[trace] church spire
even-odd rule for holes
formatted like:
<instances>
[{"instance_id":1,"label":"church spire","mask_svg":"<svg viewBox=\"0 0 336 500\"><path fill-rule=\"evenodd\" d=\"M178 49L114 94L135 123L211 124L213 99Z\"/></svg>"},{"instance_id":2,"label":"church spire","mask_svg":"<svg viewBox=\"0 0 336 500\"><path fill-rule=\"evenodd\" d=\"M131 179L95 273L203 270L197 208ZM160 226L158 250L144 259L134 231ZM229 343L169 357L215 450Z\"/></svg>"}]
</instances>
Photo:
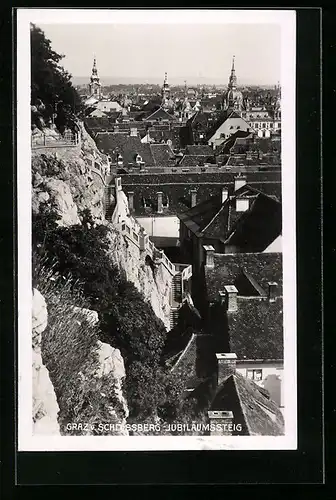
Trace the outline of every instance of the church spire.
<instances>
[{"instance_id":1,"label":"church spire","mask_svg":"<svg viewBox=\"0 0 336 500\"><path fill-rule=\"evenodd\" d=\"M99 78L97 69L96 60L96 56L94 55L92 71L91 80L91 82L99 82Z\"/></svg>"},{"instance_id":2,"label":"church spire","mask_svg":"<svg viewBox=\"0 0 336 500\"><path fill-rule=\"evenodd\" d=\"M92 70L89 87L90 93L90 95L93 95L99 99L102 97L100 79L98 75L96 60L96 56L94 55Z\"/></svg>"},{"instance_id":3,"label":"church spire","mask_svg":"<svg viewBox=\"0 0 336 500\"><path fill-rule=\"evenodd\" d=\"M237 84L237 78L235 72L235 56L233 55L232 65L231 72L229 79L229 88L231 89L236 88Z\"/></svg>"}]
</instances>

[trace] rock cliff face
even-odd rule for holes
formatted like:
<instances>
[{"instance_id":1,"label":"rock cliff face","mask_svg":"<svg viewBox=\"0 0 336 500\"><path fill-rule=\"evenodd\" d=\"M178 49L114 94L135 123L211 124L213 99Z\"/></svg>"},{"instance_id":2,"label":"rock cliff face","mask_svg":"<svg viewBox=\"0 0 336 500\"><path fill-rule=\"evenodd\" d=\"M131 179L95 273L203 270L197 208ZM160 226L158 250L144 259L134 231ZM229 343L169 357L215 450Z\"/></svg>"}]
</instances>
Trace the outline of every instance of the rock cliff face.
<instances>
[{"instance_id":1,"label":"rock cliff face","mask_svg":"<svg viewBox=\"0 0 336 500\"><path fill-rule=\"evenodd\" d=\"M33 212L38 213L43 202L56 209L61 218L60 225L79 224L78 213L84 209L90 209L93 217L98 221L104 220L103 204L104 190L103 181L96 175L92 173L91 166L105 173L107 167L107 158L100 154L94 142L82 125L81 128L81 145L71 147L57 147L57 143L51 147L36 147L32 149L32 196Z\"/></svg>"},{"instance_id":2,"label":"rock cliff face","mask_svg":"<svg viewBox=\"0 0 336 500\"><path fill-rule=\"evenodd\" d=\"M36 434L60 435L60 431L57 419L59 410L54 389L49 376L49 372L42 362L41 349L41 335L47 326L48 320L47 307L44 298L37 289L33 289L32 319L32 343L33 351L32 355L33 379L33 433Z\"/></svg>"}]
</instances>

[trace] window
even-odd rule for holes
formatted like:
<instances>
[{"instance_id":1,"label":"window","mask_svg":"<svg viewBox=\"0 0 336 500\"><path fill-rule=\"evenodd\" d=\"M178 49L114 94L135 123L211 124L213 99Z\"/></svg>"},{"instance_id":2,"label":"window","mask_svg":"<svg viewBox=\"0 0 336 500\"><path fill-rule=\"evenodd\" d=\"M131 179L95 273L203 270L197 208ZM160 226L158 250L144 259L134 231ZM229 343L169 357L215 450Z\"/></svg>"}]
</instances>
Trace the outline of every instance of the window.
<instances>
[{"instance_id":1,"label":"window","mask_svg":"<svg viewBox=\"0 0 336 500\"><path fill-rule=\"evenodd\" d=\"M257 381L261 381L262 379L262 370L260 369L247 369L246 373L246 377L251 380Z\"/></svg>"}]
</instances>

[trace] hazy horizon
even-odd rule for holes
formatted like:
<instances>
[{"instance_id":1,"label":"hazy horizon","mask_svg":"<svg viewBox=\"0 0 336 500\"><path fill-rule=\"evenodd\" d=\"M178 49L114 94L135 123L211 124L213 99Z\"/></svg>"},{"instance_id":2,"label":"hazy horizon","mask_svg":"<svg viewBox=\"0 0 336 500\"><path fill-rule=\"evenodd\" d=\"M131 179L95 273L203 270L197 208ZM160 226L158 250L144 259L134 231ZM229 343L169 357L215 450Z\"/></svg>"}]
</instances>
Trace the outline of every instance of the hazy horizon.
<instances>
[{"instance_id":1,"label":"hazy horizon","mask_svg":"<svg viewBox=\"0 0 336 500\"><path fill-rule=\"evenodd\" d=\"M272 24L176 24L172 25L166 24L38 24L52 44L53 50L66 56L60 62L73 77L73 82L84 79L89 83L94 55L97 60L98 73L103 85L122 83L129 84L136 83L163 84L164 72L168 72L168 82L173 85L183 84L186 79L188 85L207 84L227 85L231 69L233 54L235 58L235 64L238 86L250 85L273 86L280 80L280 27ZM105 83L104 80L113 80L114 83Z\"/></svg>"},{"instance_id":2,"label":"hazy horizon","mask_svg":"<svg viewBox=\"0 0 336 500\"><path fill-rule=\"evenodd\" d=\"M99 75L102 86L119 85L130 85L134 84L143 85L157 85L162 86L163 80L160 81L154 77L141 80L137 77L109 76ZM186 80L189 87L193 87L205 85L209 86L213 85L226 87L227 83L219 79L217 81L204 78L190 77L191 76L183 78L169 78L169 84L172 86L184 86ZM250 86L269 87L273 87L279 82L269 83L258 82L260 83L245 81L247 82L241 81L238 85L238 87ZM74 85L80 85L89 84L89 76L82 76L72 75L72 81Z\"/></svg>"}]
</instances>

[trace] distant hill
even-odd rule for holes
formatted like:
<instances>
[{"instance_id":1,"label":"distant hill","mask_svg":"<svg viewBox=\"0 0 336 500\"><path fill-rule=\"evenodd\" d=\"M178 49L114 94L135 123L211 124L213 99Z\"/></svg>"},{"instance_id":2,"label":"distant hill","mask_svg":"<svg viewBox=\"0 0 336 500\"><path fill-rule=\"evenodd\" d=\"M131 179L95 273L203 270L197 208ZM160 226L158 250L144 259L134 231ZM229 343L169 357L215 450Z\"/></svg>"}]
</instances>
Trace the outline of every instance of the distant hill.
<instances>
[{"instance_id":1,"label":"distant hill","mask_svg":"<svg viewBox=\"0 0 336 500\"><path fill-rule=\"evenodd\" d=\"M155 84L162 85L164 78L150 77L143 78L139 77L121 77L101 76L100 79L103 86L123 84L129 85L140 84ZM189 86L198 85L221 85L226 86L226 80L213 78L214 79L208 79L205 77L186 77L182 78L177 78L169 77L169 83L172 85L184 85L184 80L186 80ZM89 76L73 76L72 81L74 85L84 85L89 83ZM239 81L239 86L258 86L264 88L274 88L274 84L258 84L254 82L243 81Z\"/></svg>"}]
</instances>

